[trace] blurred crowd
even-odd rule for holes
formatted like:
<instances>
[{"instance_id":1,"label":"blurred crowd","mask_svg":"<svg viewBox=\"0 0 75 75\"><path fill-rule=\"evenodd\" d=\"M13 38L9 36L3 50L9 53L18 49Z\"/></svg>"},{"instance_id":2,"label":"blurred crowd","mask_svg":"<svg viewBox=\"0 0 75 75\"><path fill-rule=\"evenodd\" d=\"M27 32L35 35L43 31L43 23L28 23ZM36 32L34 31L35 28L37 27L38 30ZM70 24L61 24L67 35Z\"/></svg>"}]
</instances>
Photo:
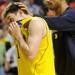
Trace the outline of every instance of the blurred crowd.
<instances>
[{"instance_id":1,"label":"blurred crowd","mask_svg":"<svg viewBox=\"0 0 75 75\"><path fill-rule=\"evenodd\" d=\"M0 19L0 75L17 75L17 69L16 54L16 48L14 44L14 41L12 37L5 29L5 27L3 27L3 23L1 19L1 16ZM52 10L47 7L43 1L44 0L0 0L0 17L1 15L1 14L6 5L10 2L19 1L20 1L26 4L31 12L34 14L32 15L41 16L55 16L56 15L55 11ZM67 0L69 5L72 7L75 7L75 3L69 0Z\"/></svg>"}]
</instances>

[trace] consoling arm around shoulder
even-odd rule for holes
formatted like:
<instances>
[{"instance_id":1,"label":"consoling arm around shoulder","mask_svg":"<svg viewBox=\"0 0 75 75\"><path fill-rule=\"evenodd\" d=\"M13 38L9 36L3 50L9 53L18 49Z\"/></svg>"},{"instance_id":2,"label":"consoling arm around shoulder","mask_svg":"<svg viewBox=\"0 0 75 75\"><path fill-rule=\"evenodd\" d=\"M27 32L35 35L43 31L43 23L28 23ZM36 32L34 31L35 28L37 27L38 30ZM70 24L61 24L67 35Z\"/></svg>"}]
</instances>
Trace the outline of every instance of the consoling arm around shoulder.
<instances>
[{"instance_id":1,"label":"consoling arm around shoulder","mask_svg":"<svg viewBox=\"0 0 75 75\"><path fill-rule=\"evenodd\" d=\"M52 17L48 17L46 16L45 18L48 24L50 29L54 30L63 31L75 31L75 13L70 13L72 14L69 13L67 14L65 14L61 16Z\"/></svg>"},{"instance_id":2,"label":"consoling arm around shoulder","mask_svg":"<svg viewBox=\"0 0 75 75\"><path fill-rule=\"evenodd\" d=\"M30 22L29 26L28 30L29 28L29 34L27 42L23 39L23 37L20 38L19 44L24 54L28 56L27 57L30 59L33 59L36 55L38 52L40 43L42 40L43 34L44 36L45 29L45 25L43 24L45 24L41 19L37 18L35 19L34 19Z\"/></svg>"}]
</instances>

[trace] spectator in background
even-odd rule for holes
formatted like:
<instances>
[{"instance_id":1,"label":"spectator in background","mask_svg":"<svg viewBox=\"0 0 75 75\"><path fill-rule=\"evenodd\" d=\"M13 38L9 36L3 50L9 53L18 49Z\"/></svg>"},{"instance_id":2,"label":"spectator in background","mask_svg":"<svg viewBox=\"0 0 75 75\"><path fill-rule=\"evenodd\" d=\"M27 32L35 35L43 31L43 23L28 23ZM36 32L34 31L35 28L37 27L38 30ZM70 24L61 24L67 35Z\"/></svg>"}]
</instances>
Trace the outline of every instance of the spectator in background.
<instances>
[{"instance_id":1,"label":"spectator in background","mask_svg":"<svg viewBox=\"0 0 75 75\"><path fill-rule=\"evenodd\" d=\"M8 1L6 0L0 0L0 17L3 10L8 3Z\"/></svg>"},{"instance_id":2,"label":"spectator in background","mask_svg":"<svg viewBox=\"0 0 75 75\"><path fill-rule=\"evenodd\" d=\"M0 75L6 75L6 68L3 66L6 66L5 58L6 60L6 58L9 59L8 54L10 50L12 51L11 55L12 57L14 53L15 56L16 54L16 49L13 54L13 50L13 40L11 36L10 36L6 30L5 26L4 25L4 24L0 18ZM16 58L16 56L13 57ZM17 75L17 73L13 73L16 74ZM12 60L11 58L10 60ZM15 49L15 48L14 47L14 49ZM7 64L7 66L8 66L8 65ZM14 70L15 70L15 69L14 68ZM12 73L12 72L11 71L11 73Z\"/></svg>"},{"instance_id":3,"label":"spectator in background","mask_svg":"<svg viewBox=\"0 0 75 75\"><path fill-rule=\"evenodd\" d=\"M17 69L17 65L16 52L16 48L17 47L13 46L6 52L5 57L5 70L7 73L7 75L18 75Z\"/></svg>"},{"instance_id":4,"label":"spectator in background","mask_svg":"<svg viewBox=\"0 0 75 75\"><path fill-rule=\"evenodd\" d=\"M31 12L35 15L39 16L43 16L44 14L44 12L41 6L42 5L38 5L36 2L35 4L35 0L12 0L15 2L21 2L28 6L30 12ZM41 3L41 2L40 1L40 3Z\"/></svg>"},{"instance_id":5,"label":"spectator in background","mask_svg":"<svg viewBox=\"0 0 75 75\"><path fill-rule=\"evenodd\" d=\"M3 65L4 66L5 53L6 52L5 43L6 42L4 38L4 34L3 27L0 22L0 75L5 75L4 69Z\"/></svg>"},{"instance_id":6,"label":"spectator in background","mask_svg":"<svg viewBox=\"0 0 75 75\"><path fill-rule=\"evenodd\" d=\"M10 44L9 40L6 36L7 33L5 32L4 23L3 24L2 20L0 20L0 75L5 75L4 69L5 59L5 52L10 48ZM8 45L9 43L9 47Z\"/></svg>"},{"instance_id":7,"label":"spectator in background","mask_svg":"<svg viewBox=\"0 0 75 75\"><path fill-rule=\"evenodd\" d=\"M75 0L69 0L68 3L70 7L75 8Z\"/></svg>"},{"instance_id":8,"label":"spectator in background","mask_svg":"<svg viewBox=\"0 0 75 75\"><path fill-rule=\"evenodd\" d=\"M41 16L45 14L44 13L41 7L35 4L34 1L35 0L29 0L29 4L28 7L31 12L35 15Z\"/></svg>"},{"instance_id":9,"label":"spectator in background","mask_svg":"<svg viewBox=\"0 0 75 75\"><path fill-rule=\"evenodd\" d=\"M43 5L43 0L34 0L35 4L39 5Z\"/></svg>"}]
</instances>

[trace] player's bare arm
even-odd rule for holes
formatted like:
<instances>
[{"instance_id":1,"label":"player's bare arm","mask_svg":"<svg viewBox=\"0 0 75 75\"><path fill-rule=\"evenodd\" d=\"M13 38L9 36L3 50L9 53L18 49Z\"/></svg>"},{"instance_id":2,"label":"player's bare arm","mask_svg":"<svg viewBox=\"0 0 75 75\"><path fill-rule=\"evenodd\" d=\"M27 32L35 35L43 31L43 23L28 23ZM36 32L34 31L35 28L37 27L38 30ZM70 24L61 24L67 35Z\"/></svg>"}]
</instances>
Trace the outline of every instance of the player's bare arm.
<instances>
[{"instance_id":1,"label":"player's bare arm","mask_svg":"<svg viewBox=\"0 0 75 75\"><path fill-rule=\"evenodd\" d=\"M37 54L39 49L38 49L41 41L45 34L46 34L45 29L45 24L41 18L39 18L41 19L37 18L35 19L34 19L30 22L28 30L29 30L29 34L27 42L24 40L19 27L17 24L17 23L14 22L10 24L9 30L14 37L15 37L19 44L21 49L22 50L24 54L28 56L28 58L33 59L36 55Z\"/></svg>"}]
</instances>

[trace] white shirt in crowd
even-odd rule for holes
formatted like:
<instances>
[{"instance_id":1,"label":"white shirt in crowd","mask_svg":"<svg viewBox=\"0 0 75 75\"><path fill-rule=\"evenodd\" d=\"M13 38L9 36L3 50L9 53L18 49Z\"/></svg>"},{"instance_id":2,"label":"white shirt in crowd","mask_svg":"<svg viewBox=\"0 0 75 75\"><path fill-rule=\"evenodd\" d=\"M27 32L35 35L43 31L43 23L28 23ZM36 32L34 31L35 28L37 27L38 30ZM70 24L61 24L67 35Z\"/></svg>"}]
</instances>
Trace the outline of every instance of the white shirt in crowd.
<instances>
[{"instance_id":1,"label":"white shirt in crowd","mask_svg":"<svg viewBox=\"0 0 75 75\"><path fill-rule=\"evenodd\" d=\"M16 48L17 47L13 46L6 52L6 61L10 62L11 60L12 62L10 65L11 68L17 67L17 63L16 54Z\"/></svg>"}]
</instances>

